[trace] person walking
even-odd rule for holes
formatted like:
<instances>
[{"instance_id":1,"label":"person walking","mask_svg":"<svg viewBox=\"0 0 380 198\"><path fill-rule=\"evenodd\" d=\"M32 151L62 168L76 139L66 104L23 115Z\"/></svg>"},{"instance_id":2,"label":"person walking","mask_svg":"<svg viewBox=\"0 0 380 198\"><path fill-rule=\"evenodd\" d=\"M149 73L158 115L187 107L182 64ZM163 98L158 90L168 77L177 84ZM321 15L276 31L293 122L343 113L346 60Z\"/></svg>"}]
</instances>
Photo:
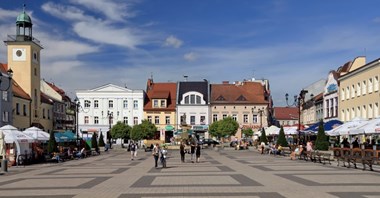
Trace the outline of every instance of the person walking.
<instances>
[{"instance_id":1,"label":"person walking","mask_svg":"<svg viewBox=\"0 0 380 198\"><path fill-rule=\"evenodd\" d=\"M196 151L196 162L199 163L200 162L201 148L200 144L197 144Z\"/></svg>"},{"instance_id":2,"label":"person walking","mask_svg":"<svg viewBox=\"0 0 380 198\"><path fill-rule=\"evenodd\" d=\"M131 141L130 146L131 160L135 160L134 159L137 155L137 146L133 141L132 143Z\"/></svg>"},{"instance_id":3,"label":"person walking","mask_svg":"<svg viewBox=\"0 0 380 198\"><path fill-rule=\"evenodd\" d=\"M157 142L153 149L152 154L154 158L155 162L155 168L159 167L158 166L158 160L159 156L160 148L158 143Z\"/></svg>"},{"instance_id":4,"label":"person walking","mask_svg":"<svg viewBox=\"0 0 380 198\"><path fill-rule=\"evenodd\" d=\"M183 142L181 142L180 147L181 162L184 163L185 161L185 146Z\"/></svg>"},{"instance_id":5,"label":"person walking","mask_svg":"<svg viewBox=\"0 0 380 198\"><path fill-rule=\"evenodd\" d=\"M191 152L191 162L194 163L195 157L195 147L194 143L191 143L190 154Z\"/></svg>"}]
</instances>

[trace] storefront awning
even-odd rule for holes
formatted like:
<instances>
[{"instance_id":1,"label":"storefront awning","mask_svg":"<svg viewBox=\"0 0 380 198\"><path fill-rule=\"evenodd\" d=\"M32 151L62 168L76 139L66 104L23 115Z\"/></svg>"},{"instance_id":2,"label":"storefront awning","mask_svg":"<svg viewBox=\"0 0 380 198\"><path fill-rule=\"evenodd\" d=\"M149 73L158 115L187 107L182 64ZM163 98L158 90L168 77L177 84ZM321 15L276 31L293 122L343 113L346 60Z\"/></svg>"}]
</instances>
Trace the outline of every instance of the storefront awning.
<instances>
[{"instance_id":1,"label":"storefront awning","mask_svg":"<svg viewBox=\"0 0 380 198\"><path fill-rule=\"evenodd\" d=\"M191 128L195 131L207 131L208 129L208 125L195 125Z\"/></svg>"},{"instance_id":2,"label":"storefront awning","mask_svg":"<svg viewBox=\"0 0 380 198\"><path fill-rule=\"evenodd\" d=\"M175 128L171 125L167 125L165 128L166 131L173 131L174 129Z\"/></svg>"}]
</instances>

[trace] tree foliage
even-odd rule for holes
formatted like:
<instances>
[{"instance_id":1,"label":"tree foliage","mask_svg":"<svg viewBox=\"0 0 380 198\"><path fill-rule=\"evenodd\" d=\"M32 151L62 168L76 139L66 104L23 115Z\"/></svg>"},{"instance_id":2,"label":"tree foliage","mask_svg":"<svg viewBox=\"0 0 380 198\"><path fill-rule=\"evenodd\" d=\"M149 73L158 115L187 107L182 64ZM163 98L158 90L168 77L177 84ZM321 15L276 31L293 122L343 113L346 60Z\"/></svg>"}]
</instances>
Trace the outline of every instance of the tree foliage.
<instances>
[{"instance_id":1,"label":"tree foliage","mask_svg":"<svg viewBox=\"0 0 380 198\"><path fill-rule=\"evenodd\" d=\"M135 141L145 139L151 139L153 138L155 133L157 130L156 126L148 121L149 120L143 120L141 124L133 126L133 127L130 134L130 138Z\"/></svg>"},{"instance_id":2,"label":"tree foliage","mask_svg":"<svg viewBox=\"0 0 380 198\"><path fill-rule=\"evenodd\" d=\"M95 132L92 136L91 141L91 147L97 149L98 149L99 145L98 147L97 136Z\"/></svg>"},{"instance_id":3,"label":"tree foliage","mask_svg":"<svg viewBox=\"0 0 380 198\"><path fill-rule=\"evenodd\" d=\"M266 145L268 142L268 140L266 135L265 130L263 127L261 130L260 142L264 142Z\"/></svg>"},{"instance_id":4,"label":"tree foliage","mask_svg":"<svg viewBox=\"0 0 380 198\"><path fill-rule=\"evenodd\" d=\"M113 126L111 130L111 134L112 138L121 139L128 139L130 134L131 128L130 126L123 123L119 121L119 122L115 123L117 124Z\"/></svg>"},{"instance_id":5,"label":"tree foliage","mask_svg":"<svg viewBox=\"0 0 380 198\"><path fill-rule=\"evenodd\" d=\"M56 142L54 133L56 132L52 131L50 132L50 136L48 144L48 149L47 147L48 153L50 153L57 152L58 150L57 146L57 142Z\"/></svg>"},{"instance_id":6,"label":"tree foliage","mask_svg":"<svg viewBox=\"0 0 380 198\"><path fill-rule=\"evenodd\" d=\"M253 133L253 130L251 128L247 128L242 130L242 135L243 133L246 138L251 137L252 137Z\"/></svg>"},{"instance_id":7,"label":"tree foliage","mask_svg":"<svg viewBox=\"0 0 380 198\"><path fill-rule=\"evenodd\" d=\"M315 149L318 150L328 150L329 144L328 139L325 133L324 127L323 126L324 124L322 120L321 120L319 125L317 137L315 144Z\"/></svg>"},{"instance_id":8,"label":"tree foliage","mask_svg":"<svg viewBox=\"0 0 380 198\"><path fill-rule=\"evenodd\" d=\"M105 145L104 138L102 133L100 133L99 140L99 147L104 147Z\"/></svg>"},{"instance_id":9,"label":"tree foliage","mask_svg":"<svg viewBox=\"0 0 380 198\"><path fill-rule=\"evenodd\" d=\"M287 147L289 146L287 140L286 141L284 130L282 125L280 128L280 130L279 135L277 141L277 145L281 145L283 147Z\"/></svg>"},{"instance_id":10,"label":"tree foliage","mask_svg":"<svg viewBox=\"0 0 380 198\"><path fill-rule=\"evenodd\" d=\"M209 133L213 136L217 137L218 138L222 138L231 136L235 135L239 127L239 125L232 117L228 117L218 121L212 123L209 127Z\"/></svg>"}]
</instances>

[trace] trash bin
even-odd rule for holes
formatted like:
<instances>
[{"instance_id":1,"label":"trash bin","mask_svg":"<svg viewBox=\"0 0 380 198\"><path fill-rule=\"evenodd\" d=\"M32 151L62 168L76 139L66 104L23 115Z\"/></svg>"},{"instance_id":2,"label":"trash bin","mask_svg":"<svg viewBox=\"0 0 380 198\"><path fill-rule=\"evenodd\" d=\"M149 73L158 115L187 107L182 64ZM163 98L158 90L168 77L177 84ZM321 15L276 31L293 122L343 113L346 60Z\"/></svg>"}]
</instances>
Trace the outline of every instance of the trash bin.
<instances>
[{"instance_id":1,"label":"trash bin","mask_svg":"<svg viewBox=\"0 0 380 198\"><path fill-rule=\"evenodd\" d=\"M8 166L7 163L8 165L8 163L6 159L3 159L1 163L1 171L5 172L9 171L7 170Z\"/></svg>"}]
</instances>

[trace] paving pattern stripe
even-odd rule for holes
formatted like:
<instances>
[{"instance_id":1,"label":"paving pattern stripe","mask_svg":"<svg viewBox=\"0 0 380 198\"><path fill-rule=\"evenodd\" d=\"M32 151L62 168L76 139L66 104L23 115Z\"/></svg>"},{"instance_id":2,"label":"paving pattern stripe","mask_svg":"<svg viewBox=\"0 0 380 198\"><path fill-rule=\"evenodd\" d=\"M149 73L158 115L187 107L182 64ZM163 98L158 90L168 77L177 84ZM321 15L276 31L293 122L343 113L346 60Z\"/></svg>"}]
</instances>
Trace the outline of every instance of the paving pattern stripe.
<instances>
[{"instance_id":1,"label":"paving pattern stripe","mask_svg":"<svg viewBox=\"0 0 380 198\"><path fill-rule=\"evenodd\" d=\"M86 189L91 188L101 183L102 183L111 178L112 177L62 177L62 179L66 179L70 178L74 179L83 178L91 178L91 180L80 185L76 186L64 186L44 187L27 187L7 188L1 188L1 186L8 184L14 183L25 180L34 180L38 183L38 179L60 179L56 177L44 177L42 178L21 178L3 182L0 182L0 190L26 190L31 189L35 190L54 189Z\"/></svg>"},{"instance_id":2,"label":"paving pattern stripe","mask_svg":"<svg viewBox=\"0 0 380 198\"><path fill-rule=\"evenodd\" d=\"M37 196L16 196L18 197L12 196L0 196L2 198L72 198L77 195L39 195Z\"/></svg>"},{"instance_id":3,"label":"paving pattern stripe","mask_svg":"<svg viewBox=\"0 0 380 198\"><path fill-rule=\"evenodd\" d=\"M364 198L376 196L376 197L380 197L380 192L330 192L328 193L338 197L343 198Z\"/></svg>"},{"instance_id":4,"label":"paving pattern stripe","mask_svg":"<svg viewBox=\"0 0 380 198\"><path fill-rule=\"evenodd\" d=\"M37 175L72 175L70 174L79 175L99 175L118 174L122 173L128 170L130 168L118 168L115 170L111 172L107 173L92 173L94 172L87 173L83 172L81 173L75 172L77 173L61 173L59 172L63 172L67 170L70 170L70 168L66 168L66 169L53 170L53 171L42 173ZM97 168L93 167L92 168L91 170L95 170ZM84 170L88 170L88 168L81 168ZM79 169L74 169L77 170Z\"/></svg>"},{"instance_id":5,"label":"paving pattern stripe","mask_svg":"<svg viewBox=\"0 0 380 198\"><path fill-rule=\"evenodd\" d=\"M328 171L332 171L336 172L337 170L336 171L335 167L326 167L330 169L327 170L323 169L303 169L301 168L305 166L298 167L300 166L298 166L294 167L293 165L293 169L272 169L268 167L261 165L250 165L250 167L264 171L276 171L274 172L281 171L297 171L295 172L302 171L324 171L324 172ZM282 166L277 166L280 167Z\"/></svg>"},{"instance_id":6,"label":"paving pattern stripe","mask_svg":"<svg viewBox=\"0 0 380 198\"><path fill-rule=\"evenodd\" d=\"M122 194L118 197L121 198L133 198L154 197L250 197L271 198L283 198L285 197L276 192L262 192L258 193L253 192L245 193L241 192L233 193L224 193L220 192L222 193L168 193L148 194Z\"/></svg>"},{"instance_id":7,"label":"paving pattern stripe","mask_svg":"<svg viewBox=\"0 0 380 198\"><path fill-rule=\"evenodd\" d=\"M201 175L197 174L199 175L168 175L146 176L142 176L142 177L130 186L133 188L143 188L148 187L160 188L181 187L227 187L246 186L264 186L258 182L251 179L245 176L240 174L229 175L223 174L225 175ZM152 185L153 182L155 178L160 177L196 177L199 176L222 176L231 177L240 184L201 184L181 185L177 185L173 184L169 185Z\"/></svg>"}]
</instances>

